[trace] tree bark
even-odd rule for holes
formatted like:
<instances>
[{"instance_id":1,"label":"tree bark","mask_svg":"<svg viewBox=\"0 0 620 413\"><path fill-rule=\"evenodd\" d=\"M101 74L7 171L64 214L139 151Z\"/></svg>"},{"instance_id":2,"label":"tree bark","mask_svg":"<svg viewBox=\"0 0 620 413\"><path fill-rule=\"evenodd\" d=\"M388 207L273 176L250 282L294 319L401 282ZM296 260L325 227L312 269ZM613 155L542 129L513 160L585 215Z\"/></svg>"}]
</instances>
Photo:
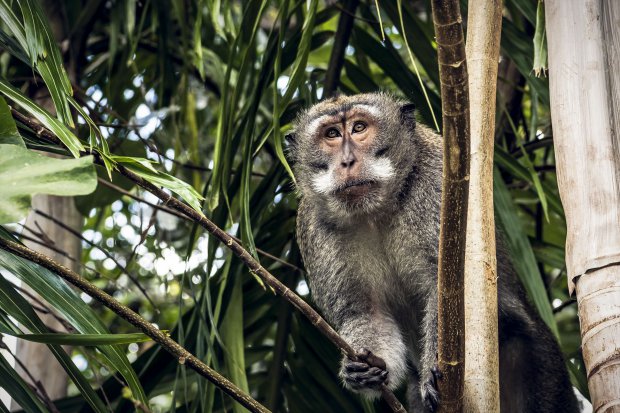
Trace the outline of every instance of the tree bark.
<instances>
[{"instance_id":1,"label":"tree bark","mask_svg":"<svg viewBox=\"0 0 620 413\"><path fill-rule=\"evenodd\" d=\"M545 4L548 45L551 106L558 180L558 184L567 220L566 258L570 294L576 293L579 309L583 353L594 412L618 411L620 407L620 151L619 147L620 121L618 113L620 109L620 83L617 77L620 52L620 2L591 0L568 2L557 0L547 0Z\"/></svg>"},{"instance_id":2,"label":"tree bark","mask_svg":"<svg viewBox=\"0 0 620 413\"><path fill-rule=\"evenodd\" d=\"M468 79L465 48L459 2L455 0L432 0L432 11L438 49L438 60L440 73L443 125L443 157L442 198L438 266L438 365L441 375L437 382L440 395L439 412L457 412L462 411L464 358L465 354L464 339L464 272L469 174L470 131Z\"/></svg>"},{"instance_id":3,"label":"tree bark","mask_svg":"<svg viewBox=\"0 0 620 413\"><path fill-rule=\"evenodd\" d=\"M493 161L497 73L499 57L502 9L502 0L470 0L468 8L467 57L470 97L471 149L469 199L468 206L465 269L465 359L464 406L466 412L499 412L499 387L497 285L497 275L493 197Z\"/></svg>"}]
</instances>

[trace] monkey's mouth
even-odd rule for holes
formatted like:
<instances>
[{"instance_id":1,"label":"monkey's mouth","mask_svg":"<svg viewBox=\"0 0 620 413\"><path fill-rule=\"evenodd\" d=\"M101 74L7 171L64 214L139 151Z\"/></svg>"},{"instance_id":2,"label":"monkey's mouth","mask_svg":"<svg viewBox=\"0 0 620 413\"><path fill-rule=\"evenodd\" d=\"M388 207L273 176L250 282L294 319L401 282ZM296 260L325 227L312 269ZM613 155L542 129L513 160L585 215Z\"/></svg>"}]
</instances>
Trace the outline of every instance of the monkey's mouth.
<instances>
[{"instance_id":1,"label":"monkey's mouth","mask_svg":"<svg viewBox=\"0 0 620 413\"><path fill-rule=\"evenodd\" d=\"M354 179L347 181L338 187L335 191L335 195L347 202L357 201L366 195L376 186L377 182L373 180L363 179Z\"/></svg>"}]
</instances>

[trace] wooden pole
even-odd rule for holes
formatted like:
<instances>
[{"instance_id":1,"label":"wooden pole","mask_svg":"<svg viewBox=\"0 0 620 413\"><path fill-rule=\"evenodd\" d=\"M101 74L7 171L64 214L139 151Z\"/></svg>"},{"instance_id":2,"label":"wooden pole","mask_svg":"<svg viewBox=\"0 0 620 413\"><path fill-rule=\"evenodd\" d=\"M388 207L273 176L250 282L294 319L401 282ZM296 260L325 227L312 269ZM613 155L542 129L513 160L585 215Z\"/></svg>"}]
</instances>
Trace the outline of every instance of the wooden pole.
<instances>
[{"instance_id":1,"label":"wooden pole","mask_svg":"<svg viewBox=\"0 0 620 413\"><path fill-rule=\"evenodd\" d=\"M464 404L465 411L473 413L499 412L500 405L499 390L499 362L497 294L497 275L493 197L493 158L495 123L496 89L499 57L502 9L502 0L470 0L468 6L468 26L466 47L470 96L471 145L469 200L468 206L465 269L465 359Z\"/></svg>"}]
</instances>

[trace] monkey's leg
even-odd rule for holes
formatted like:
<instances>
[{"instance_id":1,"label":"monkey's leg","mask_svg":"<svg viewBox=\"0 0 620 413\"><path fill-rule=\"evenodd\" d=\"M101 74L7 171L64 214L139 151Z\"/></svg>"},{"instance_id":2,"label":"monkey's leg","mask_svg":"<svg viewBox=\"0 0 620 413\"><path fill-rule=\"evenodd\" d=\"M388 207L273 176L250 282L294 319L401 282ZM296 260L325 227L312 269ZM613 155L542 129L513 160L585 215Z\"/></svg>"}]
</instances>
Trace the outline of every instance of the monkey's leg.
<instances>
[{"instance_id":1,"label":"monkey's leg","mask_svg":"<svg viewBox=\"0 0 620 413\"><path fill-rule=\"evenodd\" d=\"M420 376L421 377L420 390L422 400L426 408L426 411L434 412L440 402L440 396L437 387L437 379L442 375L438 369L437 360L437 302L434 294L427 302L423 324L424 337L423 338L423 350L421 359Z\"/></svg>"},{"instance_id":2,"label":"monkey's leg","mask_svg":"<svg viewBox=\"0 0 620 413\"><path fill-rule=\"evenodd\" d=\"M419 413L424 412L427 410L424 404L421 396L420 387L420 378L418 370L414 366L410 366L407 385L407 403L409 412L417 412Z\"/></svg>"},{"instance_id":3,"label":"monkey's leg","mask_svg":"<svg viewBox=\"0 0 620 413\"><path fill-rule=\"evenodd\" d=\"M506 334L500 344L500 405L502 413L575 413L579 411L576 399L570 382L562 353L552 333L540 318L528 316L522 318L512 315L512 319L508 320L504 319L500 320L500 326Z\"/></svg>"}]
</instances>

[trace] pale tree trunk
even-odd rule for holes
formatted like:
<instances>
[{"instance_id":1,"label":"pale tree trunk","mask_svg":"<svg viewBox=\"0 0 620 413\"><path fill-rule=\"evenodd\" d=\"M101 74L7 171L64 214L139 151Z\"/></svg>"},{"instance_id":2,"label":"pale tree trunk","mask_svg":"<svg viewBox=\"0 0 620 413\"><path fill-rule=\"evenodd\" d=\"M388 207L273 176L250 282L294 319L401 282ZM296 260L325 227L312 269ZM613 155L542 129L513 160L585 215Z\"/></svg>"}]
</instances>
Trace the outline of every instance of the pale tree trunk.
<instances>
[{"instance_id":1,"label":"pale tree trunk","mask_svg":"<svg viewBox=\"0 0 620 413\"><path fill-rule=\"evenodd\" d=\"M468 26L466 48L469 80L471 140L469 198L468 206L465 269L465 357L464 412L499 412L498 312L497 307L497 275L493 197L493 158L495 122L496 87L500 44L502 0L470 0L468 6Z\"/></svg>"},{"instance_id":2,"label":"pale tree trunk","mask_svg":"<svg viewBox=\"0 0 620 413\"><path fill-rule=\"evenodd\" d=\"M583 355L588 375L588 383L594 412L620 411L620 130L620 81L618 77L620 61L620 2L613 0L606 1L584 0L577 1L545 0L552 116L559 189L567 218L566 258L570 292L577 296L581 329Z\"/></svg>"},{"instance_id":3,"label":"pale tree trunk","mask_svg":"<svg viewBox=\"0 0 620 413\"><path fill-rule=\"evenodd\" d=\"M28 342L20 340L17 347L16 357L24 364L28 371L42 386L51 400L66 396L68 377L56 359L44 344ZM80 240L50 221L33 212L31 212L25 224L28 228L42 234L41 240L56 250L64 251L69 256L80 260L81 249ZM42 195L36 195L33 200L33 207L55 218L77 231L81 231L83 218L74 206L73 198ZM79 267L76 263L65 256L36 243L30 242L25 242L29 247L50 257L62 265L75 271L79 271ZM56 318L48 314L38 314L46 325L55 331L67 331ZM30 381L21 368L17 369L26 380ZM26 231L27 235L33 237L33 234ZM37 295L33 291L27 288L32 294Z\"/></svg>"},{"instance_id":4,"label":"pale tree trunk","mask_svg":"<svg viewBox=\"0 0 620 413\"><path fill-rule=\"evenodd\" d=\"M81 257L81 243L79 239L51 221L37 214L33 210L26 219L25 225L28 229L24 233L30 237L37 238L45 245L49 245L52 249L47 248L39 243L24 241L27 246L50 257L62 265L76 272L80 272L79 264ZM35 378L51 400L58 399L67 395L68 377L56 359L44 344L34 343L21 340L17 342L16 357L24 366L30 375ZM81 232L83 224L83 216L77 211L72 197L63 197L43 195L33 197L32 207L41 211L53 217L77 232ZM55 38L60 41L66 38L66 33L62 8L53 0L42 2ZM46 90L42 88L34 99L51 113L55 113L53 103ZM67 331L52 314L38 314L43 322L54 331ZM75 82L75 65L71 64L68 73L71 80ZM30 383L30 379L20 366L16 366L19 373ZM32 295L37 296L35 292L23 285ZM54 250L62 251L67 255L60 254ZM70 260L67 256L73 258L78 261Z\"/></svg>"}]
</instances>

